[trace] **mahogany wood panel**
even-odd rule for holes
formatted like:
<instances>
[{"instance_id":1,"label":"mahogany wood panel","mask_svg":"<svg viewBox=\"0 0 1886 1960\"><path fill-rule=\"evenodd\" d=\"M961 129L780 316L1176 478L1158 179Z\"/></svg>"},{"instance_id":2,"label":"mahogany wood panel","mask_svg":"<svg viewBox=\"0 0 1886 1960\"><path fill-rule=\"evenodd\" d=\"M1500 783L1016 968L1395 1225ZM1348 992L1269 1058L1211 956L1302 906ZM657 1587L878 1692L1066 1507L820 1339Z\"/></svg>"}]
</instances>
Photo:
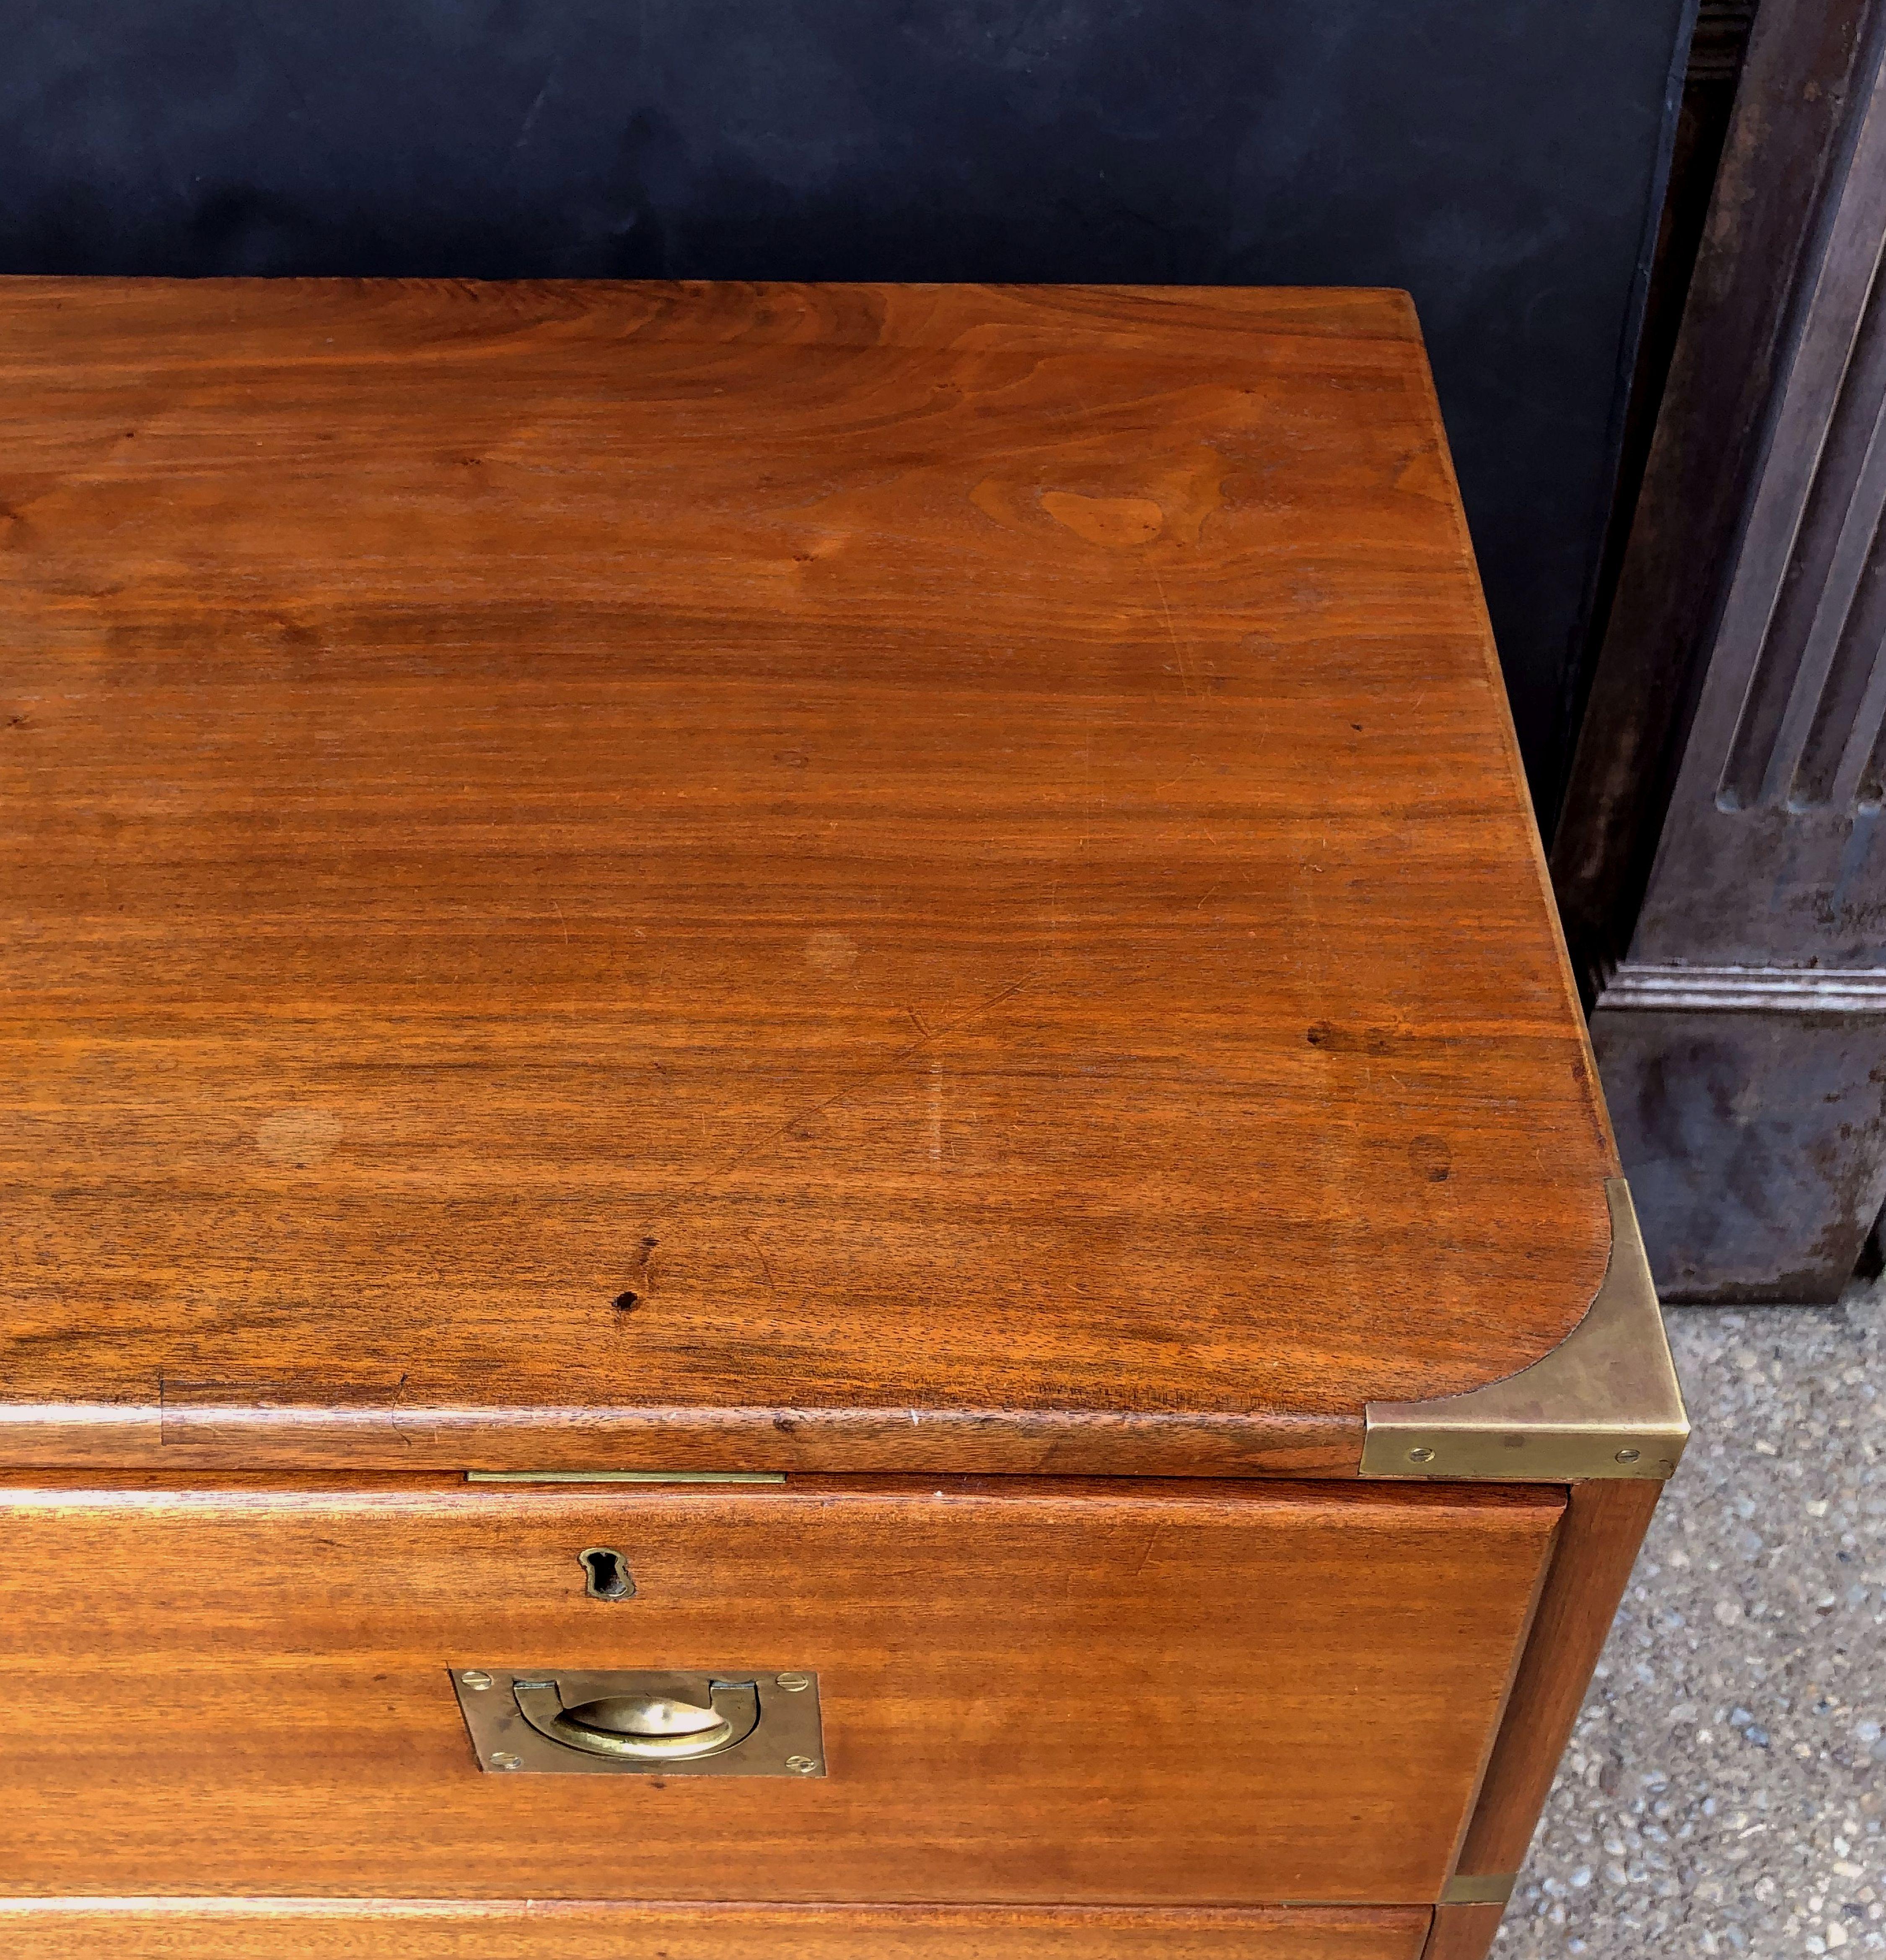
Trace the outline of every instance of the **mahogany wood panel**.
<instances>
[{"instance_id":1,"label":"mahogany wood panel","mask_svg":"<svg viewBox=\"0 0 1886 1960\"><path fill-rule=\"evenodd\" d=\"M1657 1483L1601 1481L1573 1484L1531 1629L1457 1867L1465 1875L1512 1873L1522 1862L1663 1486Z\"/></svg>"},{"instance_id":2,"label":"mahogany wood panel","mask_svg":"<svg viewBox=\"0 0 1886 1960\"><path fill-rule=\"evenodd\" d=\"M1493 1948L1503 1914L1503 1908L1494 1903L1438 1907L1434 1914L1432 1928L1422 1955L1422 1960L1484 1960Z\"/></svg>"},{"instance_id":3,"label":"mahogany wood panel","mask_svg":"<svg viewBox=\"0 0 1886 1960\"><path fill-rule=\"evenodd\" d=\"M1406 296L1382 291L18 280L1 285L1 928L10 994L0 1044L0 1172L9 1185L2 1461L1343 1472L1356 1462L1363 1403L1460 1391L1530 1363L1576 1323L1603 1273L1612 1153L1553 915L1423 352Z\"/></svg>"},{"instance_id":4,"label":"mahogany wood panel","mask_svg":"<svg viewBox=\"0 0 1886 1960\"><path fill-rule=\"evenodd\" d=\"M5 1887L12 1892L497 1898L673 1898L871 1902L1420 1904L1439 1896L1508 1683L1562 1500L1550 1490L1000 1478L690 1491L345 1486L0 1489L8 1599L0 1621L0 1788L9 1817ZM814 1669L819 1673L829 1775L817 1780L482 1775L471 1753L447 1670L476 1666ZM626 1557L639 1592L616 1604L586 1599L577 1553L600 1544Z\"/></svg>"},{"instance_id":5,"label":"mahogany wood panel","mask_svg":"<svg viewBox=\"0 0 1886 1960\"><path fill-rule=\"evenodd\" d=\"M289 1953L297 1960L1420 1960L1430 1916L1425 1908L1195 1909L814 1907L417 1901L393 1905L282 1899L232 1905L202 1901L129 1901L103 1908L70 1901L30 1908L0 1900L0 1941L11 1960L273 1960Z\"/></svg>"}]
</instances>

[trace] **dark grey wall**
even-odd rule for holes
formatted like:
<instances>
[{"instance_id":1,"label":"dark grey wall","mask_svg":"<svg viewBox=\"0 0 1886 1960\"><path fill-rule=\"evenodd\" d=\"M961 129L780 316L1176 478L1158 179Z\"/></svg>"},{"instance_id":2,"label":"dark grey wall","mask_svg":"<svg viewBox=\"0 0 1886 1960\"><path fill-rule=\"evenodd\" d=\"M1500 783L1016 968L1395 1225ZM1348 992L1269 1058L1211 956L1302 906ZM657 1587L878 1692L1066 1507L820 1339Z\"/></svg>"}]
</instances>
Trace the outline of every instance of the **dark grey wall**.
<instances>
[{"instance_id":1,"label":"dark grey wall","mask_svg":"<svg viewBox=\"0 0 1886 1960\"><path fill-rule=\"evenodd\" d=\"M1694 0L328 0L297 7L234 0L0 0L0 270L43 272L641 275L1388 284L1412 290L1425 323L1535 791L1550 808L1563 760L1567 682L1602 525L1642 261L1658 193L1675 52Z\"/></svg>"}]
</instances>

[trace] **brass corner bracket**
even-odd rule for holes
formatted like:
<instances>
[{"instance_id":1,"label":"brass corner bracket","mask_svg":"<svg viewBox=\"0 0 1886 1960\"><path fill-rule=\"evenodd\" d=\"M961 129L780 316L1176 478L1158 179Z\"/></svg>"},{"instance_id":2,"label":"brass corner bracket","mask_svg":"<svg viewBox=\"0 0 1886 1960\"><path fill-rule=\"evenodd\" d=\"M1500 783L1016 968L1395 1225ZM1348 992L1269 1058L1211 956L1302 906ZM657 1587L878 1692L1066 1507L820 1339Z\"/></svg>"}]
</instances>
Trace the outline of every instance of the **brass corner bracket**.
<instances>
[{"instance_id":1,"label":"brass corner bracket","mask_svg":"<svg viewBox=\"0 0 1886 1960\"><path fill-rule=\"evenodd\" d=\"M1366 1405L1366 1435L1360 1475L1373 1477L1560 1482L1599 1478L1665 1479L1673 1473L1690 1432L1655 1293L1627 1182L1619 1177L1605 1180L1613 1236L1606 1274L1585 1315L1556 1349L1514 1376L1458 1395L1419 1402L1370 1402Z\"/></svg>"}]
</instances>

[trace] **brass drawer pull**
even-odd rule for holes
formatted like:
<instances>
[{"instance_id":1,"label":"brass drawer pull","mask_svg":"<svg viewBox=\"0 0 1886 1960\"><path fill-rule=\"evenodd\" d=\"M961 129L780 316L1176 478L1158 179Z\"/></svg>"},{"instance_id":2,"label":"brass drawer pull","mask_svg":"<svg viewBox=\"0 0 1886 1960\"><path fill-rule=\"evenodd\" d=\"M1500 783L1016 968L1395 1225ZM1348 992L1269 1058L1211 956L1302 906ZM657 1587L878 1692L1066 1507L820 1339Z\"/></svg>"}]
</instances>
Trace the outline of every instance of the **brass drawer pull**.
<instances>
[{"instance_id":1,"label":"brass drawer pull","mask_svg":"<svg viewBox=\"0 0 1886 1960\"><path fill-rule=\"evenodd\" d=\"M654 1761L674 1761L704 1757L735 1745L751 1733L759 1720L759 1695L753 1682L712 1682L708 1706L660 1694L644 1692L605 1695L566 1709L555 1680L516 1680L514 1698L526 1721L540 1734L558 1744L598 1755L627 1757Z\"/></svg>"},{"instance_id":2,"label":"brass drawer pull","mask_svg":"<svg viewBox=\"0 0 1886 1960\"><path fill-rule=\"evenodd\" d=\"M819 1675L809 1669L603 1670L469 1667L455 1668L451 1680L478 1764L485 1772L819 1778L826 1774Z\"/></svg>"}]
</instances>

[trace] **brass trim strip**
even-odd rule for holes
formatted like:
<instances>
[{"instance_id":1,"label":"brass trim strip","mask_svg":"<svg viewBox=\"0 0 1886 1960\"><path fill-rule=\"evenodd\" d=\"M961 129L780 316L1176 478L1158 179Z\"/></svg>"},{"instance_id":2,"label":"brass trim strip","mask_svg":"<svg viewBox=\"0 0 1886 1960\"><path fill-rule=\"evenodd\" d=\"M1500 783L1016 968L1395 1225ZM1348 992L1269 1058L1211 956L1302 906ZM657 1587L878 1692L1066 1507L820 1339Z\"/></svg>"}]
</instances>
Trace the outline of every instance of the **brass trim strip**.
<instances>
[{"instance_id":1,"label":"brass trim strip","mask_svg":"<svg viewBox=\"0 0 1886 1960\"><path fill-rule=\"evenodd\" d=\"M467 1483L511 1484L711 1484L784 1485L787 1479L784 1473L606 1470L562 1470L502 1472L469 1470L464 1473Z\"/></svg>"},{"instance_id":2,"label":"brass trim strip","mask_svg":"<svg viewBox=\"0 0 1886 1960\"><path fill-rule=\"evenodd\" d=\"M1599 1478L1666 1479L1674 1472L1690 1431L1640 1233L1625 1180L1605 1180L1613 1233L1607 1273L1585 1316L1554 1351L1513 1376L1460 1395L1415 1403L1369 1402L1360 1475L1365 1477L1560 1482Z\"/></svg>"},{"instance_id":3,"label":"brass trim strip","mask_svg":"<svg viewBox=\"0 0 1886 1960\"><path fill-rule=\"evenodd\" d=\"M1517 1873L1458 1875L1449 1879L1442 1888L1439 1903L1444 1905L1497 1903L1503 1905L1509 1901L1517 1879Z\"/></svg>"}]
</instances>

